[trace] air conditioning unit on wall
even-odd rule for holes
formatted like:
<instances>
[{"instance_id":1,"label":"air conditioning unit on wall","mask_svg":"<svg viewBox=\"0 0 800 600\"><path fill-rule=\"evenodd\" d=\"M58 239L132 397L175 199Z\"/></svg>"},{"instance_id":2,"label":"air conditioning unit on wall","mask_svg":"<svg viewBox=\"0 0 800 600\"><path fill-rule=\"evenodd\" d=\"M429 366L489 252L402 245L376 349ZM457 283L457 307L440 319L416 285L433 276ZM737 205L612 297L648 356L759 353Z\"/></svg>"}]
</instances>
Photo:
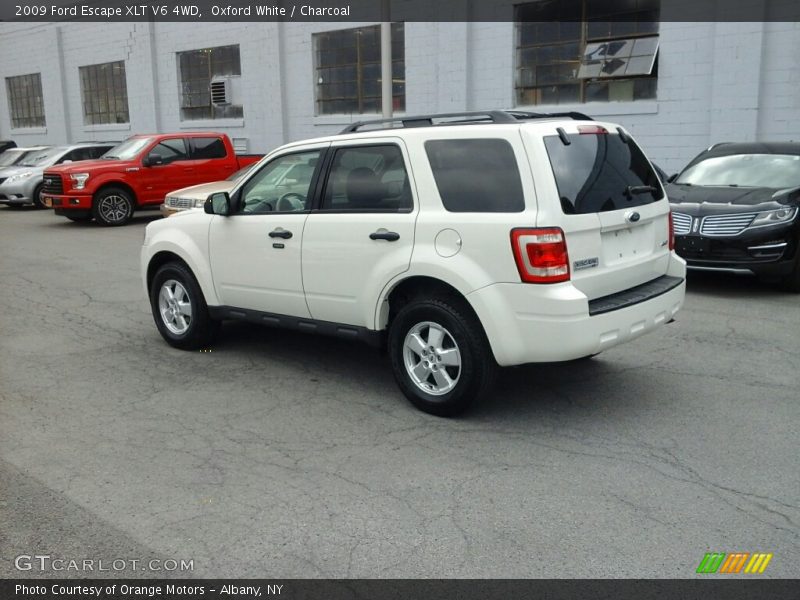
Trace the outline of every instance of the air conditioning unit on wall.
<instances>
[{"instance_id":1,"label":"air conditioning unit on wall","mask_svg":"<svg viewBox=\"0 0 800 600\"><path fill-rule=\"evenodd\" d=\"M229 76L219 77L212 78L210 85L211 101L213 106L218 106L237 105L241 104L240 96L241 88L241 78Z\"/></svg>"}]
</instances>

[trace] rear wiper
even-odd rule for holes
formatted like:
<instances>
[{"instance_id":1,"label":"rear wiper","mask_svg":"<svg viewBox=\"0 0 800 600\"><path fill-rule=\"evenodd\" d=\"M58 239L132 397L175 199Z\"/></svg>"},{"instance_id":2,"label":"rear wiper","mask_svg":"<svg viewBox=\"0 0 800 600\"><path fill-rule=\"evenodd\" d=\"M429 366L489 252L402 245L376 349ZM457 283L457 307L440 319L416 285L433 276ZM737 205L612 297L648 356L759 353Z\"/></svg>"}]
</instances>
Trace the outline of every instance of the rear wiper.
<instances>
[{"instance_id":1,"label":"rear wiper","mask_svg":"<svg viewBox=\"0 0 800 600\"><path fill-rule=\"evenodd\" d=\"M656 187L645 185L641 186L627 186L624 193L626 197L630 199L634 195L638 195L646 193L653 193L658 191Z\"/></svg>"}]
</instances>

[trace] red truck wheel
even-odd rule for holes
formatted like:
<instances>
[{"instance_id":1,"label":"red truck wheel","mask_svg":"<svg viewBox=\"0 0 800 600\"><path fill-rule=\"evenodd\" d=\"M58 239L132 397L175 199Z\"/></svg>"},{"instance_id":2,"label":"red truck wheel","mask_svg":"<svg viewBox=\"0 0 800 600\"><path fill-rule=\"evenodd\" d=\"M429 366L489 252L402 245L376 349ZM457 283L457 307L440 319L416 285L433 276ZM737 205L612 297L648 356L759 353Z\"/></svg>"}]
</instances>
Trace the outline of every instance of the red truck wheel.
<instances>
[{"instance_id":1,"label":"red truck wheel","mask_svg":"<svg viewBox=\"0 0 800 600\"><path fill-rule=\"evenodd\" d=\"M118 226L126 223L132 218L134 207L134 202L130 195L126 190L120 188L110 187L101 190L94 198L92 213L97 222L106 226Z\"/></svg>"}]
</instances>

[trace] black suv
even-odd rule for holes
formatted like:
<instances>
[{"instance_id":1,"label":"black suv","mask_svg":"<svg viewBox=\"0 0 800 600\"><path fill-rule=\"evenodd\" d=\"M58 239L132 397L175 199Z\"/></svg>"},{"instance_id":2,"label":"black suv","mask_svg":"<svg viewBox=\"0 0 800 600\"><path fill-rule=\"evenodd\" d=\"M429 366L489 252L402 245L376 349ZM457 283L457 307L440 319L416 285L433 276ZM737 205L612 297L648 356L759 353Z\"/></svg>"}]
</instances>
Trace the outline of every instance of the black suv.
<instances>
[{"instance_id":1,"label":"black suv","mask_svg":"<svg viewBox=\"0 0 800 600\"><path fill-rule=\"evenodd\" d=\"M666 187L672 210L677 253L686 260L690 269L751 273L773 279L777 278L791 291L800 292L800 218L800 143L725 143L714 145L694 158Z\"/></svg>"}]
</instances>

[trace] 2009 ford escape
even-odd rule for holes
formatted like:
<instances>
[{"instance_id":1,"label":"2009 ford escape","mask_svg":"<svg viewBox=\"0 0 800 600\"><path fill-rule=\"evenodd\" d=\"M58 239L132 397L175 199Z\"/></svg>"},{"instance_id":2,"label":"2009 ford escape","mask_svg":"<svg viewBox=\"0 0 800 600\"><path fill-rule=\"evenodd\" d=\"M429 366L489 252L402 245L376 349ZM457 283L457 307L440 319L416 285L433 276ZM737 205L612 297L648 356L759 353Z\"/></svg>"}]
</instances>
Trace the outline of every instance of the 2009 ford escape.
<instances>
[{"instance_id":1,"label":"2009 ford escape","mask_svg":"<svg viewBox=\"0 0 800 600\"><path fill-rule=\"evenodd\" d=\"M352 124L339 135L288 144L267 155L230 193L212 194L203 213L192 211L148 225L141 255L142 275L158 330L169 344L186 350L209 345L222 319L240 319L386 344L395 378L404 394L421 410L442 416L456 415L490 390L497 367L581 358L630 340L672 320L685 298L685 262L675 254L667 195L649 161L624 128L573 113L546 115L518 112L490 111L414 117Z\"/></svg>"}]
</instances>

